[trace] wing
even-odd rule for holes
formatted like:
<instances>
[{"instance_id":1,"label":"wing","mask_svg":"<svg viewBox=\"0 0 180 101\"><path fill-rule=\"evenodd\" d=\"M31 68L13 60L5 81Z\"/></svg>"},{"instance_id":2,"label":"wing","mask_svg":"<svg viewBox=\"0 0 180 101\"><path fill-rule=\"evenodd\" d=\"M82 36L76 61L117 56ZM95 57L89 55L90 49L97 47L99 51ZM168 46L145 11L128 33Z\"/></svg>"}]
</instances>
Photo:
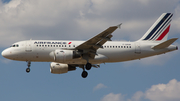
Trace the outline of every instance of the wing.
<instances>
[{"instance_id":1,"label":"wing","mask_svg":"<svg viewBox=\"0 0 180 101\"><path fill-rule=\"evenodd\" d=\"M111 41L112 33L113 32L119 27L122 25L120 23L118 26L114 26L110 27L104 31L97 35L85 42L76 47L76 49L83 52L83 54L89 55L88 56L88 57L93 58L95 57L97 49L102 48L103 44L107 42L107 41Z\"/></svg>"}]
</instances>

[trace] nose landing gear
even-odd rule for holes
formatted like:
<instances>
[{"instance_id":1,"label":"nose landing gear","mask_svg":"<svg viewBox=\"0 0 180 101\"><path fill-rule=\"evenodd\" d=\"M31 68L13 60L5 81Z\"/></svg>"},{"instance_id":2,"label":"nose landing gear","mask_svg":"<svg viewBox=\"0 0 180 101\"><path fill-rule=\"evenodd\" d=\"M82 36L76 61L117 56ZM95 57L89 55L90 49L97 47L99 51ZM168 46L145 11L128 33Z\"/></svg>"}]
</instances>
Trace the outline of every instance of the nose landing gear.
<instances>
[{"instance_id":1,"label":"nose landing gear","mask_svg":"<svg viewBox=\"0 0 180 101\"><path fill-rule=\"evenodd\" d=\"M30 71L30 69L31 61L28 61L27 64L28 68L26 68L26 72L29 73Z\"/></svg>"}]
</instances>

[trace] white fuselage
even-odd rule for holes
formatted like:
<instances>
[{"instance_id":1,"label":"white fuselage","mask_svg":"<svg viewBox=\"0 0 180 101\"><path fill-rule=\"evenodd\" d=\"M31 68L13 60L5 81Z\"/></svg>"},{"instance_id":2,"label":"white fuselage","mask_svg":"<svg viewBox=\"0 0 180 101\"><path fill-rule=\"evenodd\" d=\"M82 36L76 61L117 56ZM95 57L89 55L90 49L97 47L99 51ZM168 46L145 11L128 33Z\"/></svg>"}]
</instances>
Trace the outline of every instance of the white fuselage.
<instances>
[{"instance_id":1,"label":"white fuselage","mask_svg":"<svg viewBox=\"0 0 180 101\"><path fill-rule=\"evenodd\" d=\"M132 60L139 59L155 55L157 55L161 54L175 50L177 50L177 46L171 45L169 47L161 49L152 49L152 47L160 43L140 42L139 41L133 42L127 42L113 41L109 41L111 42L106 42L103 46L103 48L99 48L97 51L94 59L89 59L89 62L93 64L98 64L108 62L119 62ZM51 56L52 52L58 49L67 50L72 50L76 47L84 42L85 41L72 41L54 40L29 40L25 41L21 41L13 44L13 46L3 51L2 54L3 56L9 59L21 61L25 61L44 62L58 62ZM77 59L73 59L66 61L61 62L61 63L70 64L86 64L87 62L85 59L81 58L75 58Z\"/></svg>"},{"instance_id":2,"label":"white fuselage","mask_svg":"<svg viewBox=\"0 0 180 101\"><path fill-rule=\"evenodd\" d=\"M158 19L142 37L138 41L132 42L111 41L112 36L113 37L112 33L123 24L120 24L116 26L112 26L100 33L86 41L81 41L47 40L33 40L21 41L13 44L10 48L6 49L2 52L2 56L9 59L21 61L27 61L27 67L26 72L29 73L30 69L31 62L51 62L50 69L51 73L58 74L66 73L76 69L77 66L83 69L81 76L84 78L86 78L88 74L86 71L91 69L91 67L99 67L101 63L120 62L133 60L161 54L179 49L176 45L170 45L179 38L172 38L167 40L168 33L170 29L170 24L172 19L173 13L163 13Z\"/></svg>"}]
</instances>

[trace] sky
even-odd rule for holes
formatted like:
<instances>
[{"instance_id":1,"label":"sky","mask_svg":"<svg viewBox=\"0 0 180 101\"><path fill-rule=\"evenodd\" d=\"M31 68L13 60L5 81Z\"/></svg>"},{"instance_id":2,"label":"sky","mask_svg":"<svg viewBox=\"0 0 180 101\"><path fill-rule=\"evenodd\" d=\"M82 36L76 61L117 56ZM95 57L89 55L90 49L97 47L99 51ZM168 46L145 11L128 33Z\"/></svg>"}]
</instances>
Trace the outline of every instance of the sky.
<instances>
[{"instance_id":1,"label":"sky","mask_svg":"<svg viewBox=\"0 0 180 101\"><path fill-rule=\"evenodd\" d=\"M73 101L71 100L80 101L180 101L180 55L179 50L172 52L139 60L130 61L126 62L101 64L101 68L92 68L88 73L90 74L85 79L81 77L82 69L79 68L75 71L71 71L65 74L50 74L50 62L32 62L31 67L31 71L28 75L25 71L27 67L27 63L23 62L8 60L1 56L0 57L0 101L35 101L39 100L44 101L55 101L59 100L64 101ZM57 40L86 40L98 34L110 26L113 26L122 23L121 29L117 29L113 34L112 40L121 41L135 41L142 37L144 34L162 13L174 13L168 38L180 38L180 0L0 0L0 52L7 48L12 44L18 41L33 39L42 40L52 39ZM178 40L173 44L180 47L180 40Z\"/></svg>"}]
</instances>

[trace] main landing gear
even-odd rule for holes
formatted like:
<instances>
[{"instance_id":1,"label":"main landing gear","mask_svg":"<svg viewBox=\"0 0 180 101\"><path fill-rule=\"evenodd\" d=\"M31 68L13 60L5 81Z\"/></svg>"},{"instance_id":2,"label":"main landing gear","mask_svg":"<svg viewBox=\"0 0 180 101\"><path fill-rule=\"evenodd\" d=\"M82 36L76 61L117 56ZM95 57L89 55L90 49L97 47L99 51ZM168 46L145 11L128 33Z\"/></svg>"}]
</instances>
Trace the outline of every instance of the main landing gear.
<instances>
[{"instance_id":1,"label":"main landing gear","mask_svg":"<svg viewBox=\"0 0 180 101\"><path fill-rule=\"evenodd\" d=\"M81 75L84 79L85 78L88 76L88 72L84 70L83 71Z\"/></svg>"},{"instance_id":2,"label":"main landing gear","mask_svg":"<svg viewBox=\"0 0 180 101\"><path fill-rule=\"evenodd\" d=\"M29 73L30 71L30 69L31 61L28 61L27 64L28 68L26 68L26 72Z\"/></svg>"},{"instance_id":3,"label":"main landing gear","mask_svg":"<svg viewBox=\"0 0 180 101\"><path fill-rule=\"evenodd\" d=\"M87 63L84 68L84 66L82 67L83 69L83 71L81 75L84 79L85 78L88 76L88 72L86 71L85 70L86 67L86 70L90 70L92 66L92 64L91 63Z\"/></svg>"},{"instance_id":4,"label":"main landing gear","mask_svg":"<svg viewBox=\"0 0 180 101\"><path fill-rule=\"evenodd\" d=\"M91 63L87 63L85 67L87 69L85 70L90 70L92 66L92 64Z\"/></svg>"}]
</instances>

